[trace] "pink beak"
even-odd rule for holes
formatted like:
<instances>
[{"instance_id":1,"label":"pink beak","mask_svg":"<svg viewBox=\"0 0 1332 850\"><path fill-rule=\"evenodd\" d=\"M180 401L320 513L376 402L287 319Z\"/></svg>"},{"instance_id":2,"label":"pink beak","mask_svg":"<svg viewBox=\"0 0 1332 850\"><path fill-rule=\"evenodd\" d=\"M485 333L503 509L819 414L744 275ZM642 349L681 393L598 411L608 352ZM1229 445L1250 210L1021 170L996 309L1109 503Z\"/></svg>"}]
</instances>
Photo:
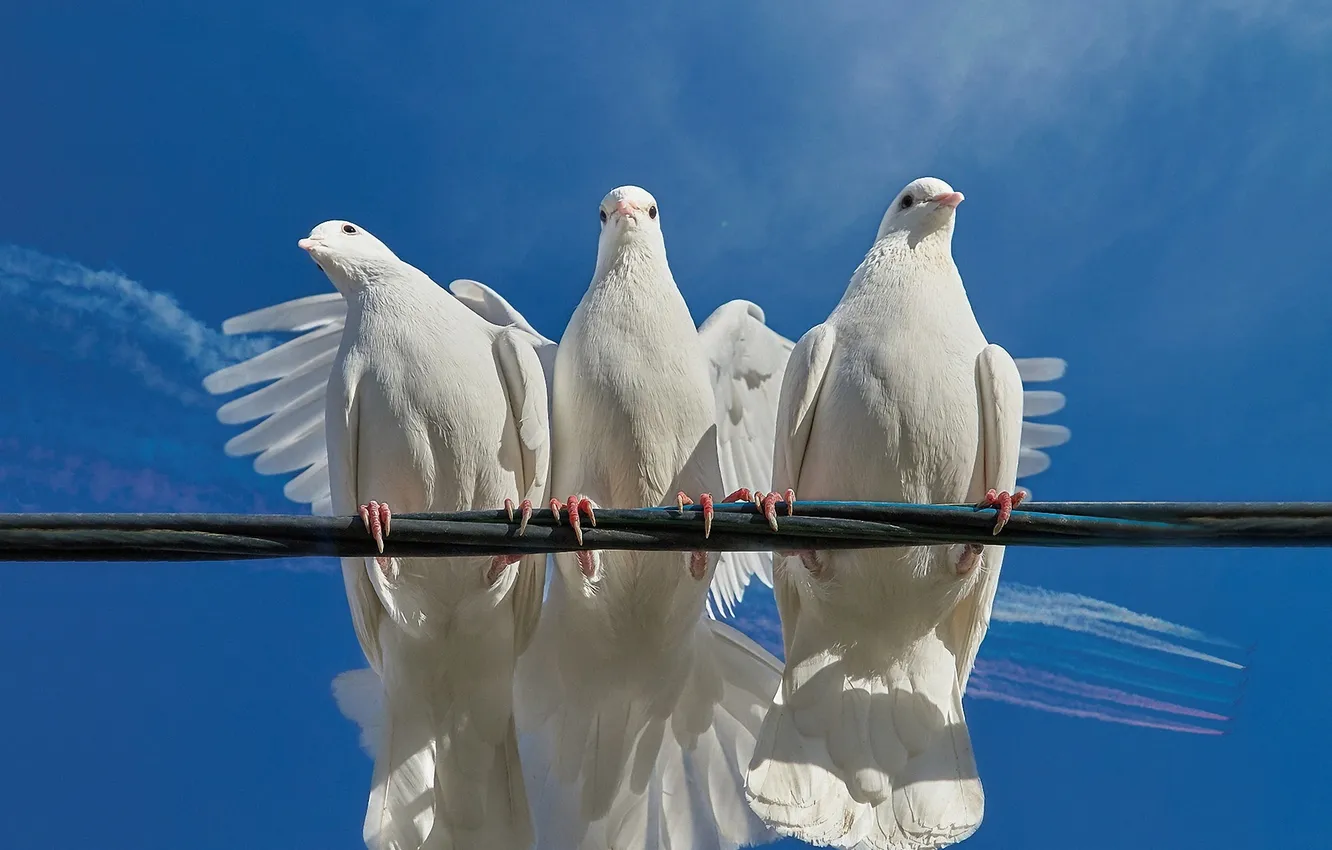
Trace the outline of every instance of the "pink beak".
<instances>
[{"instance_id":1,"label":"pink beak","mask_svg":"<svg viewBox=\"0 0 1332 850\"><path fill-rule=\"evenodd\" d=\"M932 200L942 206L950 207L955 209L964 199L964 194L955 191L936 196Z\"/></svg>"},{"instance_id":2,"label":"pink beak","mask_svg":"<svg viewBox=\"0 0 1332 850\"><path fill-rule=\"evenodd\" d=\"M317 244L314 239L307 238L303 238L298 241L298 247L304 250L309 251L313 250Z\"/></svg>"}]
</instances>

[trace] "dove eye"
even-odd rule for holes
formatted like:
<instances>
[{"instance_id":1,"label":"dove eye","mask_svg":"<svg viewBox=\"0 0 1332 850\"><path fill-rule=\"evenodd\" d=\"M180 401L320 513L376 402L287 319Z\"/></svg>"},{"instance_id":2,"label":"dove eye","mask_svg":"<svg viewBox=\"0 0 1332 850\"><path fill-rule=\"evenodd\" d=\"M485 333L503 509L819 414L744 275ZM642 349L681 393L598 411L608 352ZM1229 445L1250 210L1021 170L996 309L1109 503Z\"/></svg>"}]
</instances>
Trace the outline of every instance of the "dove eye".
<instances>
[{"instance_id":1,"label":"dove eye","mask_svg":"<svg viewBox=\"0 0 1332 850\"><path fill-rule=\"evenodd\" d=\"M608 217L606 212L603 208L599 214L600 221L603 223L607 222Z\"/></svg>"},{"instance_id":2,"label":"dove eye","mask_svg":"<svg viewBox=\"0 0 1332 850\"><path fill-rule=\"evenodd\" d=\"M355 226L349 224L345 224L341 227L343 232L348 235L356 235L358 232Z\"/></svg>"},{"instance_id":3,"label":"dove eye","mask_svg":"<svg viewBox=\"0 0 1332 850\"><path fill-rule=\"evenodd\" d=\"M906 195L900 203L900 209L905 210L912 206L914 202L914 198L910 195Z\"/></svg>"},{"instance_id":4,"label":"dove eye","mask_svg":"<svg viewBox=\"0 0 1332 850\"><path fill-rule=\"evenodd\" d=\"M650 219L654 219L658 216L658 211L657 206L654 204L649 207L648 212Z\"/></svg>"}]
</instances>

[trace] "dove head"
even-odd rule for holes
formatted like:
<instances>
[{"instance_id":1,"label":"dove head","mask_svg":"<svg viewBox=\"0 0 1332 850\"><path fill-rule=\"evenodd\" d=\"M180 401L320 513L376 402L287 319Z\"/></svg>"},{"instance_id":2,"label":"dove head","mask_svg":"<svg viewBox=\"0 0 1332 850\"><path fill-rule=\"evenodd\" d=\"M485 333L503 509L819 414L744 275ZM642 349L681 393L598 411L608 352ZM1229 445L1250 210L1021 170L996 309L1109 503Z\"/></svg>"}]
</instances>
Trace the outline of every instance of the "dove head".
<instances>
[{"instance_id":1,"label":"dove head","mask_svg":"<svg viewBox=\"0 0 1332 850\"><path fill-rule=\"evenodd\" d=\"M344 295L360 290L368 283L400 264L400 260L387 246L363 228L348 221L332 220L317 225L307 237L298 241L298 246L308 252L314 261Z\"/></svg>"},{"instance_id":2,"label":"dove head","mask_svg":"<svg viewBox=\"0 0 1332 850\"><path fill-rule=\"evenodd\" d=\"M659 210L656 200L648 191L635 186L623 186L613 190L604 197L599 208L599 217L601 224L601 235L599 241L599 254L603 255L631 245L650 245L661 241Z\"/></svg>"},{"instance_id":3,"label":"dove head","mask_svg":"<svg viewBox=\"0 0 1332 850\"><path fill-rule=\"evenodd\" d=\"M962 193L954 191L946 182L936 178L925 177L912 181L898 194L884 215L875 242L890 234L904 234L913 246L926 238L937 234L943 238L946 244L950 244L956 208L964 199Z\"/></svg>"}]
</instances>

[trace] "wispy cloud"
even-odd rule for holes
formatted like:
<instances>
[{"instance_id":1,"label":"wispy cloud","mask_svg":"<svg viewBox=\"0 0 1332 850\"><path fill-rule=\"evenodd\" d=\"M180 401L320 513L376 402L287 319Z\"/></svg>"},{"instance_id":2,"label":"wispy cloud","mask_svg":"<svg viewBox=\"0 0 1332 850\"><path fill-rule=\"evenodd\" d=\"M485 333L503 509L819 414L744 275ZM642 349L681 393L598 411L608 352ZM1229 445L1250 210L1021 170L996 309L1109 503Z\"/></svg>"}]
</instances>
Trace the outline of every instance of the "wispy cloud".
<instances>
[{"instance_id":1,"label":"wispy cloud","mask_svg":"<svg viewBox=\"0 0 1332 850\"><path fill-rule=\"evenodd\" d=\"M187 313L171 295L150 289L116 271L95 271L75 262L56 258L16 246L0 246L0 294L5 297L6 308L44 329L26 335L47 348L81 360L102 359L114 362L139 378L147 387L193 405L203 404L205 396L197 390L194 378L261 352L273 344L268 338L230 338ZM183 378L178 370L181 360L190 366L193 374ZM154 349L167 349L162 355L154 356Z\"/></svg>"},{"instance_id":2,"label":"wispy cloud","mask_svg":"<svg viewBox=\"0 0 1332 850\"><path fill-rule=\"evenodd\" d=\"M1225 730L1145 717L1094 705L1071 698L1055 695L1023 694L1004 689L994 689L986 680L979 680L968 689L967 697L993 700L1031 709L1085 719L1168 731L1207 735L1223 735Z\"/></svg>"},{"instance_id":3,"label":"wispy cloud","mask_svg":"<svg viewBox=\"0 0 1332 850\"><path fill-rule=\"evenodd\" d=\"M1010 583L1001 586L995 602L993 617L996 622L1031 623L1095 635L1115 642L1182 656L1239 670L1244 665L1171 641L1168 637L1235 649L1239 648L1234 643L1162 619L1141 614L1111 603L1075 594L1053 591L1042 588Z\"/></svg>"},{"instance_id":4,"label":"wispy cloud","mask_svg":"<svg viewBox=\"0 0 1332 850\"><path fill-rule=\"evenodd\" d=\"M983 671L984 678L999 680L1021 685L1038 687L1080 698L1109 702L1131 708L1167 714L1172 714L1212 721L1227 721L1228 717L1208 710L1191 707L1117 689L1080 681L1061 675L1025 667L1009 661L995 661L986 665Z\"/></svg>"},{"instance_id":5,"label":"wispy cloud","mask_svg":"<svg viewBox=\"0 0 1332 850\"><path fill-rule=\"evenodd\" d=\"M1184 97L1207 86L1212 60L1231 51L1237 38L1271 36L1293 49L1320 49L1332 28L1332 5L1290 0L1227 0L1201 5L1183 0L1126 0L1113 4L1063 3L1056 0L1023 0L1000 4L888 4L877 2L771 6L744 23L746 38L734 35L735 48L769 75L769 84L735 94L763 99L762 107L784 117L781 133L747 138L744 145L696 126L690 144L705 152L717 178L744 187L745 208L799 219L813 237L846 226L846 210L881 205L908 178L935 167L942 160L1005 164L1023 140L1051 138L1100 161L1087 179L1115 179L1116 158L1103 156L1108 132L1141 99L1161 97L1164 84L1172 97ZM664 120L676 129L691 129L690 114L714 78L674 71L684 82L660 105ZM766 238L770 221L753 221L753 237ZM813 107L819 120L795 120Z\"/></svg>"}]
</instances>

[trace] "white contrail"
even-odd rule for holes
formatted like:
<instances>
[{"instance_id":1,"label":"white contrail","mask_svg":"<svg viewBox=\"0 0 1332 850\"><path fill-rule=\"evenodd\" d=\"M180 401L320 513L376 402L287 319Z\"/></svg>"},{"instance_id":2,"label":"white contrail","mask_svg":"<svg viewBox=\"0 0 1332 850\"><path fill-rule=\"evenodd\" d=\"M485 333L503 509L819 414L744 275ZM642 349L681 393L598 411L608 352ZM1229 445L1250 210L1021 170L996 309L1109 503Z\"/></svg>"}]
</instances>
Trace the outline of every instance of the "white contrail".
<instances>
[{"instance_id":1,"label":"white contrail","mask_svg":"<svg viewBox=\"0 0 1332 850\"><path fill-rule=\"evenodd\" d=\"M140 378L148 387L192 402L200 395L191 387L176 383L160 360L144 350L143 344L154 343L173 348L178 357L163 362L170 364L181 356L201 375L248 358L273 346L272 339L228 337L186 312L171 295L151 290L118 272L93 270L73 261L51 257L29 249L0 245L0 293L6 296L7 306L56 329L57 339L38 340L80 359L100 357L115 361Z\"/></svg>"},{"instance_id":2,"label":"white contrail","mask_svg":"<svg viewBox=\"0 0 1332 850\"><path fill-rule=\"evenodd\" d=\"M1036 624L1094 635L1117 642L1173 654L1236 669L1243 669L1243 665L1167 640L1173 638L1229 648L1239 648L1236 644L1179 624L1136 612L1111 603L1077 594L1053 591L1038 587L1011 583L1000 585L992 614L993 621Z\"/></svg>"}]
</instances>

